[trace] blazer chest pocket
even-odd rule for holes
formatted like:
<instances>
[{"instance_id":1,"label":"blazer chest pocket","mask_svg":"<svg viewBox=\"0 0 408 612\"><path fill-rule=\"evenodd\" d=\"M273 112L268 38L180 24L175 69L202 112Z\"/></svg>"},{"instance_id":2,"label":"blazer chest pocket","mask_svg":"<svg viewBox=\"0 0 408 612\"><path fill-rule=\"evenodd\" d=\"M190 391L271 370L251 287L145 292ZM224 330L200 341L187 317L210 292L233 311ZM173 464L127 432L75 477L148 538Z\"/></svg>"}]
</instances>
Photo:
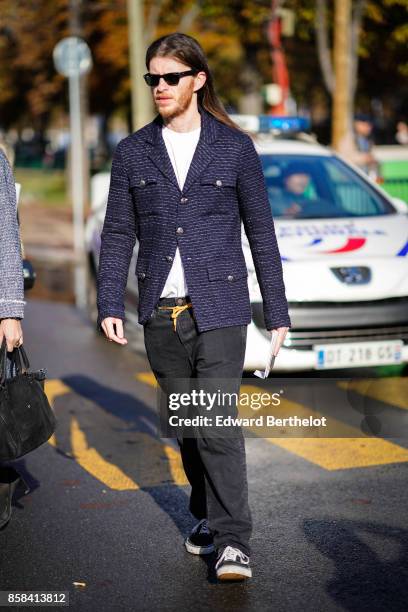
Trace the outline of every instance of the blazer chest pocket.
<instances>
[{"instance_id":1,"label":"blazer chest pocket","mask_svg":"<svg viewBox=\"0 0 408 612\"><path fill-rule=\"evenodd\" d=\"M201 176L200 181L201 185L213 187L213 191L219 193L225 189L230 189L236 187L236 180L234 176L226 176L220 173L218 174L213 174L209 175Z\"/></svg>"},{"instance_id":2,"label":"blazer chest pocket","mask_svg":"<svg viewBox=\"0 0 408 612\"><path fill-rule=\"evenodd\" d=\"M208 204L208 214L228 214L234 210L234 205L237 201L236 188L236 178L233 176L227 176L221 173L206 175L201 176L200 181L200 187L203 198Z\"/></svg>"},{"instance_id":3,"label":"blazer chest pocket","mask_svg":"<svg viewBox=\"0 0 408 612\"><path fill-rule=\"evenodd\" d=\"M157 199L157 177L150 175L142 175L134 177L131 181L130 186L134 203L139 214L143 215L143 214L147 215L153 210L154 204Z\"/></svg>"}]
</instances>

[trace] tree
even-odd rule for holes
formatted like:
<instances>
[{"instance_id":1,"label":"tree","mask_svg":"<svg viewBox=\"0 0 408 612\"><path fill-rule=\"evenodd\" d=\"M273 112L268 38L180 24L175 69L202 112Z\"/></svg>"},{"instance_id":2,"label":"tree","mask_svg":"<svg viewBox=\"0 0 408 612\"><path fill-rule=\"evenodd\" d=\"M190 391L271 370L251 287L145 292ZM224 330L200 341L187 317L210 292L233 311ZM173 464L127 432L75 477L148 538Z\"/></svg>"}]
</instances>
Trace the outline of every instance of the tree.
<instances>
[{"instance_id":1,"label":"tree","mask_svg":"<svg viewBox=\"0 0 408 612\"><path fill-rule=\"evenodd\" d=\"M54 103L63 90L63 78L56 73L52 65L52 50L59 38L66 32L67 22L67 0L55 0L50 3L45 0L19 1L0 0L0 63L3 68L0 74L0 106L2 110L2 124L8 124L17 122L26 115L30 116L32 125L41 131L48 122Z\"/></svg>"},{"instance_id":2,"label":"tree","mask_svg":"<svg viewBox=\"0 0 408 612\"><path fill-rule=\"evenodd\" d=\"M145 46L155 38L174 31L183 31L197 38L207 54L219 95L228 109L263 111L262 85L272 81L271 52L266 31L271 15L271 0L145 0ZM68 0L0 0L0 122L3 127L29 125L41 130L52 121L55 114L67 109L67 96L65 79L57 74L53 66L52 51L57 41L69 34ZM373 102L383 107L384 121L398 113L407 113L408 86L404 79L408 74L407 44L408 36L406 0L353 0L354 30L358 30L358 9L361 13L360 37L355 32L353 45L355 60L351 72L359 77L353 79L356 105L368 109ZM107 119L114 112L130 115L130 90L126 0L81 0L81 17L84 36L91 48L94 64L88 82L90 114L98 113ZM316 0L285 0L284 6L296 12L296 35L283 41L291 82L291 91L299 107L311 113L314 122L322 122L330 113L332 72L330 47L333 36L333 3L321 0L327 7L326 20L325 37L326 43L319 42L316 28ZM320 71L319 57L325 57L325 67ZM323 52L316 53L316 44L322 45Z\"/></svg>"},{"instance_id":3,"label":"tree","mask_svg":"<svg viewBox=\"0 0 408 612\"><path fill-rule=\"evenodd\" d=\"M318 55L325 85L332 96L334 94L335 80L333 65L329 45L328 16L328 11L327 0L316 0L315 24ZM351 3L352 9L350 24L350 36L349 59L350 74L349 79L349 95L350 99L354 99L357 85L357 79L359 55L358 53L359 45L359 41L363 14L366 8L367 0L356 0Z\"/></svg>"}]
</instances>

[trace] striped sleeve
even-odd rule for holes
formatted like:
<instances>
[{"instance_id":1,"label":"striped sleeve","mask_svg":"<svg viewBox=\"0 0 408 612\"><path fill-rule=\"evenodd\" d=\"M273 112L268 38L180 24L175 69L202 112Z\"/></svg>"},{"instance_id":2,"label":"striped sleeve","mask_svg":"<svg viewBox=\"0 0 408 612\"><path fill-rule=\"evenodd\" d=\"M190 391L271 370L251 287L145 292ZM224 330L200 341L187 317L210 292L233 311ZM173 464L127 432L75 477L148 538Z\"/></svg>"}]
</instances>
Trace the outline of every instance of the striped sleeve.
<instances>
[{"instance_id":1,"label":"striped sleeve","mask_svg":"<svg viewBox=\"0 0 408 612\"><path fill-rule=\"evenodd\" d=\"M0 319L9 318L24 318L24 283L20 236L17 214L17 208L15 184L11 167L4 152L0 149L0 211L1 215L0 234Z\"/></svg>"}]
</instances>

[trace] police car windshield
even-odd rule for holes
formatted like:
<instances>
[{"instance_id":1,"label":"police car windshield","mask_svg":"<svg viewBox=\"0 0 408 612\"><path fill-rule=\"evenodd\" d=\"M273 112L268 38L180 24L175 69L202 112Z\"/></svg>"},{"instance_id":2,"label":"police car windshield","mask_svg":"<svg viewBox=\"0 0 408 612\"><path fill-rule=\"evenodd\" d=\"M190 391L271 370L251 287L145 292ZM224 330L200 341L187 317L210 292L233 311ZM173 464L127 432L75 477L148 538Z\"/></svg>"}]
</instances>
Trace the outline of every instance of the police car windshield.
<instances>
[{"instance_id":1,"label":"police car windshield","mask_svg":"<svg viewBox=\"0 0 408 612\"><path fill-rule=\"evenodd\" d=\"M291 155L261 154L261 158L273 217L287 219L360 217L364 217L396 213L394 207L367 182L340 160L334 157Z\"/></svg>"}]
</instances>

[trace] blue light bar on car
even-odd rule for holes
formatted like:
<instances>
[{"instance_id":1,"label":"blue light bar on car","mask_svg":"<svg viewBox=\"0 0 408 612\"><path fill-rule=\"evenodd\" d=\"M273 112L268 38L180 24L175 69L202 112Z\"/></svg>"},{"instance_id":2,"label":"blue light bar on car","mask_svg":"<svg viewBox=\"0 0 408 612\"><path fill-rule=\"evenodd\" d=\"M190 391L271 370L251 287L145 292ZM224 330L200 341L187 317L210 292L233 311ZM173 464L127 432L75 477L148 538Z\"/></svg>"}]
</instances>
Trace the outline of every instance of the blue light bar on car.
<instances>
[{"instance_id":1,"label":"blue light bar on car","mask_svg":"<svg viewBox=\"0 0 408 612\"><path fill-rule=\"evenodd\" d=\"M267 115L259 115L259 132L268 132L272 130L278 130L282 132L291 132L306 131L310 129L310 120L304 117L282 117Z\"/></svg>"},{"instance_id":2,"label":"blue light bar on car","mask_svg":"<svg viewBox=\"0 0 408 612\"><path fill-rule=\"evenodd\" d=\"M283 133L305 132L310 130L310 120L304 117L292 116L284 117L286 116L260 115L251 115L231 114L231 119L237 123L242 129L253 132L262 133L276 132Z\"/></svg>"}]
</instances>

